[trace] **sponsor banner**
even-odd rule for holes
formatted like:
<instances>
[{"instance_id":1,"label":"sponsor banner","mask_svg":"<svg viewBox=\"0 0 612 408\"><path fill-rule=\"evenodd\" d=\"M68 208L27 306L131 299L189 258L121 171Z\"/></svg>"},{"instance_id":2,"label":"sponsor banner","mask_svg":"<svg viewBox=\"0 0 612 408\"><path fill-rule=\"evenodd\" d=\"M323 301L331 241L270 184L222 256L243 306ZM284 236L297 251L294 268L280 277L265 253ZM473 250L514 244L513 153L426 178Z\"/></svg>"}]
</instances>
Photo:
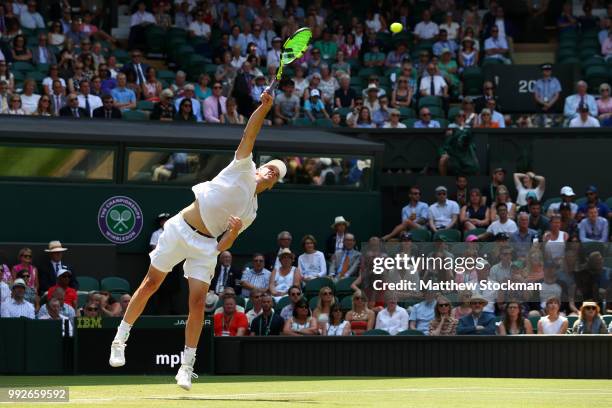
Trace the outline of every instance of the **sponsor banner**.
<instances>
[{"instance_id":1,"label":"sponsor banner","mask_svg":"<svg viewBox=\"0 0 612 408\"><path fill-rule=\"evenodd\" d=\"M126 244L136 239L140 234L143 228L143 216L142 211L137 202L129 197L123 196L113 196L106 200L99 208L97 220L100 231L105 238L111 242L117 244Z\"/></svg>"}]
</instances>

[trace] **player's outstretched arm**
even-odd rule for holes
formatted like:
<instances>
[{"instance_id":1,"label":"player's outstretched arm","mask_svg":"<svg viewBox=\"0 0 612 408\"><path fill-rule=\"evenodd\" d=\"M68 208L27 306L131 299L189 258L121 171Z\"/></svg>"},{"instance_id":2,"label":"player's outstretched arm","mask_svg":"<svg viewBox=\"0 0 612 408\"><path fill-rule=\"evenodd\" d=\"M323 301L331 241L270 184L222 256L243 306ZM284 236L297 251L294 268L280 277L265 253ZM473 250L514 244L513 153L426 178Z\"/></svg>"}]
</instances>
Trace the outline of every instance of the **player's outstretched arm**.
<instances>
[{"instance_id":1,"label":"player's outstretched arm","mask_svg":"<svg viewBox=\"0 0 612 408\"><path fill-rule=\"evenodd\" d=\"M252 114L249 119L245 129L240 143L236 151L236 159L240 160L249 156L253 149L256 138L260 130L266 116L272 107L273 105L273 96L266 92L263 92L261 96L261 103L257 109Z\"/></svg>"}]
</instances>

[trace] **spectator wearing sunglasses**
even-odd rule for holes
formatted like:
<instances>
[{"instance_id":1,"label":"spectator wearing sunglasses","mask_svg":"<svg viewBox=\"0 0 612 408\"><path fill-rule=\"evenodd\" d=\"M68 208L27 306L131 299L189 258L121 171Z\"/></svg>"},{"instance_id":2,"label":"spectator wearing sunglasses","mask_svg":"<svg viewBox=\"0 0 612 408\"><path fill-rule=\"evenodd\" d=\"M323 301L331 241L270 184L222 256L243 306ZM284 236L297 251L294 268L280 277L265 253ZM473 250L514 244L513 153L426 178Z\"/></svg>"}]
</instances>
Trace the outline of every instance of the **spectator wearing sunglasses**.
<instances>
[{"instance_id":1,"label":"spectator wearing sunglasses","mask_svg":"<svg viewBox=\"0 0 612 408\"><path fill-rule=\"evenodd\" d=\"M285 320L289 319L293 315L293 311L295 306L302 297L302 292L299 286L295 285L290 287L288 291L288 295L289 297L290 303L284 307L281 311L280 316Z\"/></svg>"},{"instance_id":2,"label":"spectator wearing sunglasses","mask_svg":"<svg viewBox=\"0 0 612 408\"><path fill-rule=\"evenodd\" d=\"M82 317L92 318L96 318L101 317L101 313L99 303L95 301L89 301L83 309Z\"/></svg>"},{"instance_id":3,"label":"spectator wearing sunglasses","mask_svg":"<svg viewBox=\"0 0 612 408\"><path fill-rule=\"evenodd\" d=\"M452 305L449 300L449 299L443 296L439 296L437 299L434 319L429 322L429 336L448 336L455 335L457 330L458 320L454 318L451 313L452 311Z\"/></svg>"},{"instance_id":4,"label":"spectator wearing sunglasses","mask_svg":"<svg viewBox=\"0 0 612 408\"><path fill-rule=\"evenodd\" d=\"M102 104L103 105L93 110L93 118L112 119L121 119L122 115L121 110L115 107L113 97L109 94L102 96Z\"/></svg>"},{"instance_id":5,"label":"spectator wearing sunglasses","mask_svg":"<svg viewBox=\"0 0 612 408\"><path fill-rule=\"evenodd\" d=\"M28 278L24 280L27 286L34 289L38 291L39 285L39 275L37 267L32 264L32 250L29 248L21 248L18 255L19 263L13 266L12 271L13 276L16 277L19 272L23 271L27 271Z\"/></svg>"},{"instance_id":6,"label":"spectator wearing sunglasses","mask_svg":"<svg viewBox=\"0 0 612 408\"><path fill-rule=\"evenodd\" d=\"M419 120L416 121L413 126L415 128L441 128L440 123L436 120L431 120L431 113L428 107L422 107L419 113Z\"/></svg>"},{"instance_id":7,"label":"spectator wearing sunglasses","mask_svg":"<svg viewBox=\"0 0 612 408\"><path fill-rule=\"evenodd\" d=\"M305 299L300 299L294 306L292 317L291 317L284 322L283 335L295 336L319 335L317 321L311 314L308 304Z\"/></svg>"},{"instance_id":8,"label":"spectator wearing sunglasses","mask_svg":"<svg viewBox=\"0 0 612 408\"><path fill-rule=\"evenodd\" d=\"M61 288L57 288L53 293L52 299L54 299L60 302L59 313L73 320L76 315L76 311L72 306L65 303L65 291ZM48 307L48 303L41 306L38 312L38 318L42 319L49 315Z\"/></svg>"},{"instance_id":9,"label":"spectator wearing sunglasses","mask_svg":"<svg viewBox=\"0 0 612 408\"><path fill-rule=\"evenodd\" d=\"M473 296L470 300L470 304L472 311L469 315L462 317L459 321L457 332L458 335L495 335L496 327L495 314L483 311L484 306L489 302L484 298L480 296Z\"/></svg>"},{"instance_id":10,"label":"spectator wearing sunglasses","mask_svg":"<svg viewBox=\"0 0 612 408\"><path fill-rule=\"evenodd\" d=\"M437 198L437 202L433 204L429 207L429 226L432 231L435 232L442 229L450 229L456 227L460 210L458 205L455 201L447 199L447 188L444 186L438 186L435 191Z\"/></svg>"}]
</instances>

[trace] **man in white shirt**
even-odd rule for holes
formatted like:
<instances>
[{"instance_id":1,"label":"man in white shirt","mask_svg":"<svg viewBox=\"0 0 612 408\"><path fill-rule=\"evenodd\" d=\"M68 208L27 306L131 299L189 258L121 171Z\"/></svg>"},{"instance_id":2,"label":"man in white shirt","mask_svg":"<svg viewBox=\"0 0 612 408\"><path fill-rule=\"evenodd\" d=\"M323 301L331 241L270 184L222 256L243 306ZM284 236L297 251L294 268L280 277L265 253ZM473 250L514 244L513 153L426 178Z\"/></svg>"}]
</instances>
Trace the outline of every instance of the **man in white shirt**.
<instances>
[{"instance_id":1,"label":"man in white shirt","mask_svg":"<svg viewBox=\"0 0 612 408\"><path fill-rule=\"evenodd\" d=\"M282 44L282 40L279 36L272 39L272 48L267 54L266 63L268 68L273 67L277 68L280 64L280 59Z\"/></svg>"},{"instance_id":2,"label":"man in white shirt","mask_svg":"<svg viewBox=\"0 0 612 408\"><path fill-rule=\"evenodd\" d=\"M460 210L457 202L447 199L447 188L443 186L438 186L435 191L437 196L437 202L433 204L429 207L429 227L434 233L439 230L444 229L450 229L456 226L458 217Z\"/></svg>"},{"instance_id":3,"label":"man in white shirt","mask_svg":"<svg viewBox=\"0 0 612 408\"><path fill-rule=\"evenodd\" d=\"M26 10L23 10L19 16L19 20L22 27L32 30L39 28L45 29L44 19L36 10L37 5L35 1L28 1L27 8Z\"/></svg>"},{"instance_id":4,"label":"man in white shirt","mask_svg":"<svg viewBox=\"0 0 612 408\"><path fill-rule=\"evenodd\" d=\"M497 122L499 124L499 128L505 128L505 120L503 115L499 112L495 110L496 108L496 99L492 98L487 100L487 107L491 112L491 119L493 122Z\"/></svg>"},{"instance_id":5,"label":"man in white shirt","mask_svg":"<svg viewBox=\"0 0 612 408\"><path fill-rule=\"evenodd\" d=\"M484 45L485 53L487 58L495 58L499 59L506 64L511 64L512 62L508 57L509 47L506 38L499 35L499 30L497 26L493 26L491 29L491 37L487 38Z\"/></svg>"},{"instance_id":6,"label":"man in white shirt","mask_svg":"<svg viewBox=\"0 0 612 408\"><path fill-rule=\"evenodd\" d=\"M400 332L408 329L408 322L409 316L407 312L404 308L397 305L397 299L392 294L387 301L387 307L377 314L375 328L387 331L390 335L395 335Z\"/></svg>"},{"instance_id":7,"label":"man in white shirt","mask_svg":"<svg viewBox=\"0 0 612 408\"><path fill-rule=\"evenodd\" d=\"M31 319L35 319L35 310L33 305L24 299L26 285L23 279L15 279L12 285L12 290L11 297L5 301L0 306L0 317L5 318L12 318L25 317Z\"/></svg>"},{"instance_id":8,"label":"man in white shirt","mask_svg":"<svg viewBox=\"0 0 612 408\"><path fill-rule=\"evenodd\" d=\"M8 284L3 281L0 280L0 304L1 304L10 298L11 292L10 288L9 288Z\"/></svg>"},{"instance_id":9,"label":"man in white shirt","mask_svg":"<svg viewBox=\"0 0 612 408\"><path fill-rule=\"evenodd\" d=\"M192 186L195 198L192 203L166 222L157 246L150 254L151 262L147 275L131 299L111 347L109 363L113 368L125 365L125 348L131 327L142 313L150 297L156 292L167 275L175 265L184 260L183 270L189 286L189 315L186 325L184 359L176 377L177 385L186 390L190 390L194 364L204 316L204 302L214 273L218 254L229 249L233 245L239 234L249 227L256 218L258 206L257 198L258 194L270 189L286 175L286 164L279 160L273 160L256 169L252 152L258 134L273 104L273 95L264 92L261 97L261 104L250 117L232 162L212 180Z\"/></svg>"},{"instance_id":10,"label":"man in white shirt","mask_svg":"<svg viewBox=\"0 0 612 408\"><path fill-rule=\"evenodd\" d=\"M155 24L156 22L155 17L150 12L146 11L146 6L145 2L140 1L138 5L138 10L131 16L130 23L130 27L141 26L145 26L151 24Z\"/></svg>"},{"instance_id":11,"label":"man in white shirt","mask_svg":"<svg viewBox=\"0 0 612 408\"><path fill-rule=\"evenodd\" d=\"M196 13L196 20L192 22L189 26L189 33L190 37L202 37L205 41L209 40L211 33L211 26L204 21L204 14L201 10Z\"/></svg>"},{"instance_id":12,"label":"man in white shirt","mask_svg":"<svg viewBox=\"0 0 612 408\"><path fill-rule=\"evenodd\" d=\"M496 207L497 212L499 219L490 224L486 232L478 236L479 240L487 240L495 236L500 233L505 233L509 236L518 230L516 223L508 217L508 209L505 203L499 203Z\"/></svg>"},{"instance_id":13,"label":"man in white shirt","mask_svg":"<svg viewBox=\"0 0 612 408\"><path fill-rule=\"evenodd\" d=\"M431 12L428 10L424 10L422 14L422 21L418 23L415 27L414 33L418 40L432 40L438 35L439 31L438 25L435 22L431 21Z\"/></svg>"},{"instance_id":14,"label":"man in white shirt","mask_svg":"<svg viewBox=\"0 0 612 408\"><path fill-rule=\"evenodd\" d=\"M582 103L578 108L579 115L573 118L569 123L569 128L587 128L600 127L600 124L598 120L592 116L590 116L589 109L588 105Z\"/></svg>"},{"instance_id":15,"label":"man in white shirt","mask_svg":"<svg viewBox=\"0 0 612 408\"><path fill-rule=\"evenodd\" d=\"M448 97L448 86L446 82L442 76L438 74L437 66L430 62L427 66L426 74L421 79L419 86L419 91L422 96L433 96Z\"/></svg>"},{"instance_id":16,"label":"man in white shirt","mask_svg":"<svg viewBox=\"0 0 612 408\"><path fill-rule=\"evenodd\" d=\"M53 51L48 47L47 40L47 35L41 32L38 37L38 45L31 50L34 64L56 64L57 62L56 57Z\"/></svg>"},{"instance_id":17,"label":"man in white shirt","mask_svg":"<svg viewBox=\"0 0 612 408\"><path fill-rule=\"evenodd\" d=\"M85 109L90 115L90 117L93 117L93 110L103 105L101 98L95 95L90 94L90 83L87 79L80 82L80 86L79 88L80 94L77 96L78 100L79 107Z\"/></svg>"}]
</instances>

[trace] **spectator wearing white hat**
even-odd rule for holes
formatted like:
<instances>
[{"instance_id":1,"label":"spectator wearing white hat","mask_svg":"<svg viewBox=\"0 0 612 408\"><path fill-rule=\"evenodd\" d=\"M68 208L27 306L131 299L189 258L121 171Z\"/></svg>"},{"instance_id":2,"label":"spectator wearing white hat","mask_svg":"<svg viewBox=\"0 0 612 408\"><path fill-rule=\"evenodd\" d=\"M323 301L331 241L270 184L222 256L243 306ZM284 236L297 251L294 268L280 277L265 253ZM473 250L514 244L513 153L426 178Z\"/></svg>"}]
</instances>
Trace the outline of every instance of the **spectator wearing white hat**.
<instances>
[{"instance_id":1,"label":"spectator wearing white hat","mask_svg":"<svg viewBox=\"0 0 612 408\"><path fill-rule=\"evenodd\" d=\"M304 110L305 114L311 121L315 121L316 118L324 118L329 119L329 116L325 108L325 106L320 97L320 91L317 89L313 89L310 93L310 98L304 102Z\"/></svg>"},{"instance_id":2,"label":"spectator wearing white hat","mask_svg":"<svg viewBox=\"0 0 612 408\"><path fill-rule=\"evenodd\" d=\"M0 317L5 318L14 318L25 317L31 319L35 319L35 310L33 305L24 299L26 286L25 282L21 279L16 279L12 285L11 297L2 303L0 313Z\"/></svg>"},{"instance_id":3,"label":"spectator wearing white hat","mask_svg":"<svg viewBox=\"0 0 612 408\"><path fill-rule=\"evenodd\" d=\"M343 216L336 216L332 225L331 223L331 227L335 232L329 236L326 241L325 250L326 257L329 259L335 253L344 249L344 241L345 235L350 224Z\"/></svg>"},{"instance_id":4,"label":"spectator wearing white hat","mask_svg":"<svg viewBox=\"0 0 612 408\"><path fill-rule=\"evenodd\" d=\"M600 127L600 123L595 117L590 114L589 110L589 106L585 103L578 106L578 115L571 119L569 123L569 128L596 128Z\"/></svg>"},{"instance_id":5,"label":"spectator wearing white hat","mask_svg":"<svg viewBox=\"0 0 612 408\"><path fill-rule=\"evenodd\" d=\"M561 202L553 203L549 206L547 212L547 216L549 217L555 214L560 214L560 205L563 203L568 203L571 209L571 217L574 218L578 210L578 205L575 203L573 201L576 195L573 190L571 186L565 186L560 189Z\"/></svg>"},{"instance_id":6,"label":"spectator wearing white hat","mask_svg":"<svg viewBox=\"0 0 612 408\"><path fill-rule=\"evenodd\" d=\"M63 259L64 252L68 251L68 248L63 247L60 241L55 240L48 243L48 248L44 250L49 256L49 262L45 263L39 267L39 295L41 295L51 287L56 284L57 274L61 269L69 269L72 273L70 279L69 285L71 288L78 289L78 283L75 277L74 268L64 262Z\"/></svg>"},{"instance_id":7,"label":"spectator wearing white hat","mask_svg":"<svg viewBox=\"0 0 612 408\"><path fill-rule=\"evenodd\" d=\"M57 281L56 285L49 287L47 294L48 298L53 297L55 290L60 288L64 290L64 303L65 303L71 306L75 309L77 308L77 302L78 298L77 291L69 286L70 278L71 280L72 272L68 269L60 269L57 273Z\"/></svg>"}]
</instances>

